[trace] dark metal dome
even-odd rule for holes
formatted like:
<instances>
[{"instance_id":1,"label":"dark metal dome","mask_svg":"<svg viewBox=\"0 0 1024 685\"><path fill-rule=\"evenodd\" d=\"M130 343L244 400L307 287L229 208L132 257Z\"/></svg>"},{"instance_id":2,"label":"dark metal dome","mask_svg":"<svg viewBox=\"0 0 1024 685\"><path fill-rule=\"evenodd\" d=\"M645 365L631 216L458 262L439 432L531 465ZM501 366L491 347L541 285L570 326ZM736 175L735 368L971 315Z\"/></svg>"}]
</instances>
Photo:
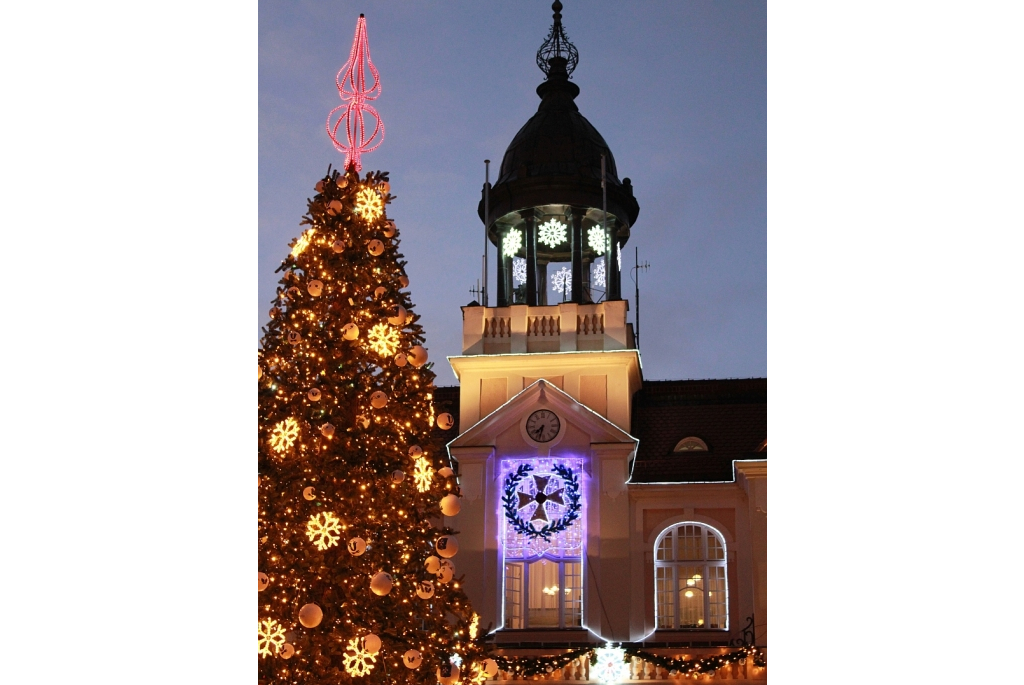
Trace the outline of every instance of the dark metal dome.
<instances>
[{"instance_id":1,"label":"dark metal dome","mask_svg":"<svg viewBox=\"0 0 1024 685\"><path fill-rule=\"evenodd\" d=\"M505 152L498 178L491 190L489 218L483 216L483 199L477 213L490 227L500 216L526 207L556 204L601 207L602 193L600 180L601 154L605 155L608 198L608 211L632 226L640 211L628 180L620 182L612 153L602 136L580 112L574 100L579 93L579 87L568 80L566 57L556 56L549 59L548 78L536 89L541 101L537 112L519 131Z\"/></svg>"}]
</instances>

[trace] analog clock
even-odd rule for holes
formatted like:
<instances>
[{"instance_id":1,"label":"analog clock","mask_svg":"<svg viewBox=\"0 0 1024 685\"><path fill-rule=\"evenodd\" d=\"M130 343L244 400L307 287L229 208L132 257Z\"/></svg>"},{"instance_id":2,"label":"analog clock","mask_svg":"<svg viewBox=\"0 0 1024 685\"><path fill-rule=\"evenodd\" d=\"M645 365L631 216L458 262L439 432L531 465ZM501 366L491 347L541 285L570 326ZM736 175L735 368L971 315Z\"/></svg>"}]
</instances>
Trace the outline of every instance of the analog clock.
<instances>
[{"instance_id":1,"label":"analog clock","mask_svg":"<svg viewBox=\"0 0 1024 685\"><path fill-rule=\"evenodd\" d=\"M557 415L553 411L542 409L531 414L527 420L526 425L526 430L530 438L540 443L545 443L551 441L558 435L560 428L560 421Z\"/></svg>"}]
</instances>

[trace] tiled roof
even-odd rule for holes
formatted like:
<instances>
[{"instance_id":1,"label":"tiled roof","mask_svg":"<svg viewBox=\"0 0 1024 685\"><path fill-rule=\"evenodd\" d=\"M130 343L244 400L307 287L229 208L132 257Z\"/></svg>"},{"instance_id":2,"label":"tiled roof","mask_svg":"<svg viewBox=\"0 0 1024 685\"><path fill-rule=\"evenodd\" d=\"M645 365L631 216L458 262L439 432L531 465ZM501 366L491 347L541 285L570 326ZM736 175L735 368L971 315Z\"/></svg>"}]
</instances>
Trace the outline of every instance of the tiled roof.
<instances>
[{"instance_id":1,"label":"tiled roof","mask_svg":"<svg viewBox=\"0 0 1024 685\"><path fill-rule=\"evenodd\" d=\"M733 459L765 459L768 453L757 451L767 435L767 379L730 379L726 380L646 381L633 398L632 434L639 439L638 453L630 481L643 483L728 481L733 479ZM692 436L698 437L708 445L708 451L673 453L673 449L680 440Z\"/></svg>"},{"instance_id":2,"label":"tiled roof","mask_svg":"<svg viewBox=\"0 0 1024 685\"><path fill-rule=\"evenodd\" d=\"M454 419L454 426L445 432L435 426L432 433L444 443L451 441L459 435L460 406L460 389L457 385L453 387L435 387L433 403L436 415L446 412L451 414Z\"/></svg>"}]
</instances>

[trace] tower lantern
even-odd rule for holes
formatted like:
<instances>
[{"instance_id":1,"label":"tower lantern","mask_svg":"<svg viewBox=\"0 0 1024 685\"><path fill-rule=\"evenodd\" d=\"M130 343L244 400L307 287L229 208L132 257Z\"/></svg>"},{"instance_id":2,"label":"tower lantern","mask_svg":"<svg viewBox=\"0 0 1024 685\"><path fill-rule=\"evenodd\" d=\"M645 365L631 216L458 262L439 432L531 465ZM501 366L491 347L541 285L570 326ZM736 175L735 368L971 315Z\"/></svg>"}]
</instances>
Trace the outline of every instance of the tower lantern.
<instances>
[{"instance_id":1,"label":"tower lantern","mask_svg":"<svg viewBox=\"0 0 1024 685\"><path fill-rule=\"evenodd\" d=\"M497 306L520 304L539 306L570 302L582 304L621 299L620 252L640 211L628 178L619 180L613 155L604 139L573 102L581 90L569 80L578 63L578 51L569 40L561 23L561 3L555 0L552 28L537 54L537 64L547 77L536 90L541 99L537 113L521 128L505 152L496 183L490 190L489 214L485 217L482 199L477 212L486 225L489 239L497 248Z\"/></svg>"}]
</instances>

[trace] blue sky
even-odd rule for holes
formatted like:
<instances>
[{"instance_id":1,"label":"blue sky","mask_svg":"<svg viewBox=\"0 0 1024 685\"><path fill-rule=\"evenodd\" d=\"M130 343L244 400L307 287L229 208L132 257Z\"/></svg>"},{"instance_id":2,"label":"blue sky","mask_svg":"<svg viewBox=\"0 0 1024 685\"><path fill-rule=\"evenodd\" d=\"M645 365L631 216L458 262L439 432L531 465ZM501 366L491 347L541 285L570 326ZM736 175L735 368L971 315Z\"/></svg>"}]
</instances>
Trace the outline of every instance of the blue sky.
<instances>
[{"instance_id":1,"label":"blue sky","mask_svg":"<svg viewBox=\"0 0 1024 685\"><path fill-rule=\"evenodd\" d=\"M400 227L413 299L424 326L439 385L456 383L444 356L461 353L461 312L480 273L482 226L475 214L483 178L483 159L492 159L492 176L513 136L537 109L536 87L543 79L534 57L551 23L550 2L281 2L261 0L259 7L259 265L258 326L265 324L278 275L274 273L297 229L315 181L344 158L332 148L323 126L328 112L339 103L333 77L347 57L359 13L366 13L371 54L384 88L376 106L387 126L383 146L364 158L364 169L389 170L396 200L388 211ZM641 349L646 379L751 377L766 375L767 276L766 259L766 7L760 2L620 2L564 0L563 24L581 56L572 80L582 89L576 104L612 147L620 177L631 177L641 211L624 254L623 292L633 295L626 268L636 246L652 268L641 276Z\"/></svg>"}]
</instances>

